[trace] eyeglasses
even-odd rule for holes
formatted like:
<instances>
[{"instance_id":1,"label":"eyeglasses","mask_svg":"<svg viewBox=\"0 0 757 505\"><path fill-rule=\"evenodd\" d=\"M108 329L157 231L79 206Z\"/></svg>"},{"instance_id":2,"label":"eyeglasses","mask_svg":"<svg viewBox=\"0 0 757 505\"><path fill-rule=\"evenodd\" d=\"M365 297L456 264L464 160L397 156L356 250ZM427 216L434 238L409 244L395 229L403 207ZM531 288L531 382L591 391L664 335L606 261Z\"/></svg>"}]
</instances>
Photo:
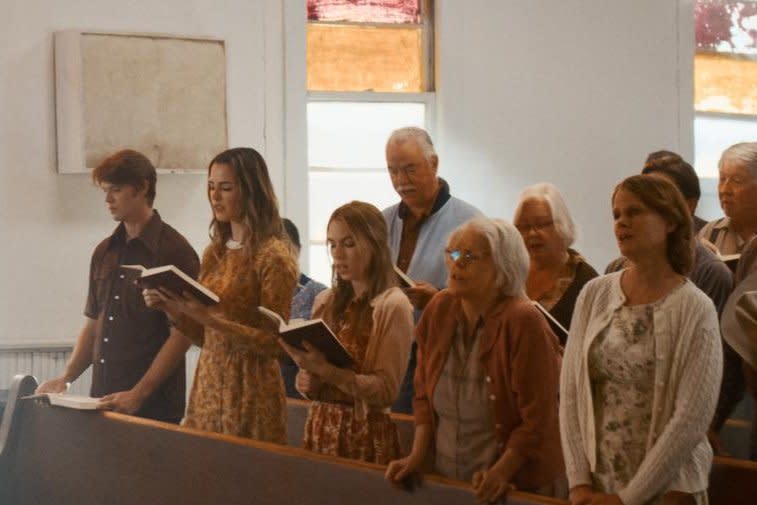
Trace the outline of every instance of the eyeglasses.
<instances>
[{"instance_id":1,"label":"eyeglasses","mask_svg":"<svg viewBox=\"0 0 757 505\"><path fill-rule=\"evenodd\" d=\"M515 226L518 231L522 234L526 234L530 231L540 232L545 230L554 225L554 221L552 220L543 222L530 224L516 224Z\"/></svg>"},{"instance_id":2,"label":"eyeglasses","mask_svg":"<svg viewBox=\"0 0 757 505\"><path fill-rule=\"evenodd\" d=\"M454 249L445 249L445 253L448 259L452 262L457 264L462 267L463 267L471 263L482 259L482 255L478 255L468 250Z\"/></svg>"}]
</instances>

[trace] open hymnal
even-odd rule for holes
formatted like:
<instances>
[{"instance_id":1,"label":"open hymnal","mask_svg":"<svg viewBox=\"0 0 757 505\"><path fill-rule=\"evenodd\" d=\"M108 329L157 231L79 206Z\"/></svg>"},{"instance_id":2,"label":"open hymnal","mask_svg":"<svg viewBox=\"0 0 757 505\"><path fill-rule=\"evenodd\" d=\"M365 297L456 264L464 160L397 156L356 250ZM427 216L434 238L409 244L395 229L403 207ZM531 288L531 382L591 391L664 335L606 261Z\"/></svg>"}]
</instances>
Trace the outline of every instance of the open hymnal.
<instances>
[{"instance_id":1,"label":"open hymnal","mask_svg":"<svg viewBox=\"0 0 757 505\"><path fill-rule=\"evenodd\" d=\"M400 286L403 288L415 287L418 284L408 276L399 268L395 265L393 265L394 270L400 282Z\"/></svg>"},{"instance_id":2,"label":"open hymnal","mask_svg":"<svg viewBox=\"0 0 757 505\"><path fill-rule=\"evenodd\" d=\"M720 251L713 243L706 239L700 239L703 244L709 249L716 254L719 259L725 263L732 272L735 272L736 269L741 256L741 253L733 254L722 254Z\"/></svg>"},{"instance_id":3,"label":"open hymnal","mask_svg":"<svg viewBox=\"0 0 757 505\"><path fill-rule=\"evenodd\" d=\"M46 397L51 405L80 410L97 410L99 407L99 403L100 399L86 396L71 395L66 393L47 393L39 396L41 397Z\"/></svg>"},{"instance_id":4,"label":"open hymnal","mask_svg":"<svg viewBox=\"0 0 757 505\"><path fill-rule=\"evenodd\" d=\"M733 272L735 272L738 265L739 259L740 261L741 254L733 254L723 255L719 253L718 254L719 259L725 263L729 268Z\"/></svg>"},{"instance_id":5,"label":"open hymnal","mask_svg":"<svg viewBox=\"0 0 757 505\"><path fill-rule=\"evenodd\" d=\"M568 337L569 331L554 318L544 306L537 302L533 301L534 304L540 311L542 313L549 324L552 330L561 342L565 342Z\"/></svg>"},{"instance_id":6,"label":"open hymnal","mask_svg":"<svg viewBox=\"0 0 757 505\"><path fill-rule=\"evenodd\" d=\"M141 265L121 265L121 268L136 270L141 272L137 282L142 288L156 289L161 287L176 294L181 294L187 291L205 305L214 305L220 303L220 297L172 264L151 268L146 268Z\"/></svg>"},{"instance_id":7,"label":"open hymnal","mask_svg":"<svg viewBox=\"0 0 757 505\"><path fill-rule=\"evenodd\" d=\"M296 319L287 323L275 312L265 307L259 306L258 311L278 325L280 335L286 343L300 350L305 350L302 341L306 341L321 352L329 363L341 368L349 367L354 363L354 359L344 347L330 328L322 319L308 320Z\"/></svg>"}]
</instances>

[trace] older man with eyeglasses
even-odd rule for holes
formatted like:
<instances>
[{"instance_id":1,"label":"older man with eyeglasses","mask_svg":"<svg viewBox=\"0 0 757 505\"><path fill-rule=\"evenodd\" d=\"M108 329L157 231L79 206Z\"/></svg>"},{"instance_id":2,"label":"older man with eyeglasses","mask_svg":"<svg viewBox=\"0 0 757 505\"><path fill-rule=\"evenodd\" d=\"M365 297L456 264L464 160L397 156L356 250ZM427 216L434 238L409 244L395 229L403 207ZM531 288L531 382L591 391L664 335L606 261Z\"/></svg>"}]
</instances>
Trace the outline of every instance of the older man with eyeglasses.
<instances>
[{"instance_id":1,"label":"older man with eyeglasses","mask_svg":"<svg viewBox=\"0 0 757 505\"><path fill-rule=\"evenodd\" d=\"M405 127L395 131L390 135L386 147L387 166L392 184L402 201L383 211L389 231L389 244L393 259L398 267L418 284L405 290L408 297L416 310L416 319L437 291L446 287L447 275L443 252L446 239L450 232L466 221L482 214L477 208L451 195L448 183L437 176L438 160L431 138L425 130L415 127ZM411 413L413 391L412 380L415 367L415 347L414 343L400 395L392 410L396 412Z\"/></svg>"}]
</instances>

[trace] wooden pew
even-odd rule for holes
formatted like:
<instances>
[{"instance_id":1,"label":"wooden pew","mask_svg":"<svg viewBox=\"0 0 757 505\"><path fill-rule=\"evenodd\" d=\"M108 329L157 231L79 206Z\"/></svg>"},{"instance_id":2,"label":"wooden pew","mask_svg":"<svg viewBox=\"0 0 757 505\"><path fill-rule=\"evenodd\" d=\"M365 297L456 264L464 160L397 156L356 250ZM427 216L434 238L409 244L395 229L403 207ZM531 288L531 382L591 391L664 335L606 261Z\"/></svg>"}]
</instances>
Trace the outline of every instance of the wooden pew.
<instances>
[{"instance_id":1,"label":"wooden pew","mask_svg":"<svg viewBox=\"0 0 757 505\"><path fill-rule=\"evenodd\" d=\"M724 457L715 457L713 467L710 474L710 486L708 490L710 505L754 505L757 501L757 462Z\"/></svg>"},{"instance_id":2,"label":"wooden pew","mask_svg":"<svg viewBox=\"0 0 757 505\"><path fill-rule=\"evenodd\" d=\"M710 479L710 484L708 490L710 505L757 505L757 462L729 458L715 457ZM288 435L290 445L297 447L301 446L309 401L288 399ZM414 428L412 416L401 414L391 414L398 427L401 447L404 455L410 452L414 433Z\"/></svg>"},{"instance_id":3,"label":"wooden pew","mask_svg":"<svg viewBox=\"0 0 757 505\"><path fill-rule=\"evenodd\" d=\"M454 505L476 502L470 489L456 482L430 477L412 493L393 488L384 481L382 466L317 455L299 449L204 432L108 412L84 412L45 405L36 400L19 398L34 391L36 383L32 377L19 377L14 383L0 431L0 504L108 505L281 504L315 505L334 504ZM510 505L561 505L559 500L539 499L513 492L506 502Z\"/></svg>"}]
</instances>

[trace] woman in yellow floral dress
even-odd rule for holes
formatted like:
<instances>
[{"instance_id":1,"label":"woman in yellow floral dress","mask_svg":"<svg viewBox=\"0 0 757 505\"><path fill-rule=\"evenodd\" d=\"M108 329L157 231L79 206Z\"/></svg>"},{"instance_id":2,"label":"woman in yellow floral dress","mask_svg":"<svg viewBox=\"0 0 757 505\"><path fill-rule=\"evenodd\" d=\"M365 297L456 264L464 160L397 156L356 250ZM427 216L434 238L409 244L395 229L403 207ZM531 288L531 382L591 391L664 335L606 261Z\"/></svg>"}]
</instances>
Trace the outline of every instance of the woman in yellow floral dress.
<instances>
[{"instance_id":1,"label":"woman in yellow floral dress","mask_svg":"<svg viewBox=\"0 0 757 505\"><path fill-rule=\"evenodd\" d=\"M283 227L265 162L261 155L251 148L234 148L217 155L210 164L207 191L213 214L210 230L211 242L204 252L199 281L220 296L221 303L211 309L188 296L153 290L144 290L147 305L165 311L174 324L195 343L202 347L184 423L188 427L282 444L286 444L286 407L284 389L277 358L280 352L275 331L256 310L262 304L287 318L297 276L297 266L283 238Z\"/></svg>"},{"instance_id":2,"label":"woman in yellow floral dress","mask_svg":"<svg viewBox=\"0 0 757 505\"><path fill-rule=\"evenodd\" d=\"M399 442L396 427L387 412L398 394L409 354L413 329L412 305L398 286L388 249L387 228L381 212L372 205L361 202L352 202L335 210L328 223L327 240L333 263L333 287L319 294L314 303L313 317L324 318L356 361L350 369L338 368L328 363L318 351L308 346L304 352L280 342L301 369L297 376L296 385L301 393L312 400L305 426L304 447L314 452L384 464L399 456Z\"/></svg>"}]
</instances>

